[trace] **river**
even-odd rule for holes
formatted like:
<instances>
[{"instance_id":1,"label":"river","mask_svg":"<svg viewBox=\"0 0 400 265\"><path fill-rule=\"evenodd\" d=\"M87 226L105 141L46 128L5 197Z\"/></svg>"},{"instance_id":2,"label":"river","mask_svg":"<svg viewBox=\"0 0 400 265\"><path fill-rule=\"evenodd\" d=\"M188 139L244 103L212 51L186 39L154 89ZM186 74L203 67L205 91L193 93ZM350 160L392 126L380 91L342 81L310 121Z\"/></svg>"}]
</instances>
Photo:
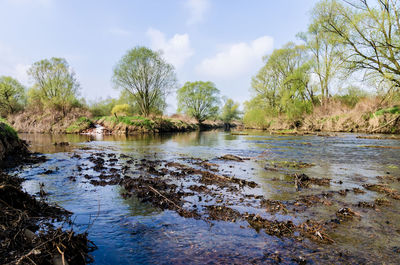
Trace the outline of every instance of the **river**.
<instances>
[{"instance_id":1,"label":"river","mask_svg":"<svg viewBox=\"0 0 400 265\"><path fill-rule=\"evenodd\" d=\"M298 136L272 135L265 132L249 131L244 135L233 135L229 132L211 131L173 134L128 136L19 134L31 144L31 150L45 154L48 159L45 163L15 170L15 174L27 179L22 186L31 194L37 194L42 182L50 202L58 204L73 213L74 229L79 232L87 231L90 239L99 247L92 254L96 264L255 264L279 262L283 264L358 263L383 264L400 263L400 201L383 193L365 189L364 184L381 184L395 191L400 191L400 167L399 140L358 139L356 134L338 134L329 138L314 135ZM119 185L92 185L85 175L96 175L89 158L94 155L118 158L112 163L107 160L105 167L113 167L120 173L130 177L142 174L141 169L131 161L149 160L162 161L189 161L194 158L218 165L218 171L230 176L259 183L256 189L244 188L247 194L261 195L268 199L282 202L288 208L287 212L262 213L266 219L284 221L291 220L296 226L309 219L327 223L337 220L336 212L343 207L351 208L356 214L351 220L343 221L327 232L334 243L327 244L307 239L301 240L295 237L275 236L249 228L245 219L233 222L219 221L210 221L181 217L176 211L159 209L134 197L124 199L121 195L126 191ZM329 186L314 185L298 190L286 174L303 173L312 178L331 178ZM318 195L331 192L324 202L302 207L295 203L301 196ZM242 162L228 161L217 158L226 154L230 154L250 159ZM373 204L377 198L386 202L378 207L362 207L360 202ZM252 211L251 207L232 203L232 207L241 212ZM287 166L293 161L306 163L314 166L300 168ZM53 144L68 141L68 146ZM354 192L353 188L361 189L362 193Z\"/></svg>"}]
</instances>

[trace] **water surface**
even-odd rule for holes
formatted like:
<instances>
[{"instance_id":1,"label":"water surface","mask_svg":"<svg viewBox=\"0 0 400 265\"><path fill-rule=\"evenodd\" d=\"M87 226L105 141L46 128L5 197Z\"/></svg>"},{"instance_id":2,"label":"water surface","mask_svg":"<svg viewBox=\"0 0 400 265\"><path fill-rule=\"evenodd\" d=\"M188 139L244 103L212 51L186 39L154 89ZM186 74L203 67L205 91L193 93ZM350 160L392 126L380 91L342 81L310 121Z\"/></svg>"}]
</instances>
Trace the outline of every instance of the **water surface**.
<instances>
[{"instance_id":1,"label":"water surface","mask_svg":"<svg viewBox=\"0 0 400 265\"><path fill-rule=\"evenodd\" d=\"M48 200L74 212L73 218L76 231L89 231L89 238L99 247L93 254L96 264L168 264L269 263L277 261L278 255L282 263L300 263L304 260L316 264L330 262L347 264L352 262L376 264L386 263L400 263L400 202L389 198L390 206L371 209L356 207L357 202L371 202L385 195L370 191L360 195L349 192L346 196L334 195L333 205L317 205L304 211L270 215L270 219L293 220L296 224L309 219L328 221L335 218L335 212L342 207L350 207L360 214L360 218L339 225L330 235L336 242L331 245L321 244L310 241L300 242L292 238L279 238L248 228L246 222L209 222L181 217L173 211L162 211L135 198L123 199L121 195L123 191L120 186L93 186L82 175L96 173L91 170L78 171L77 167L85 167L91 164L88 159L91 154L105 153L122 154L135 160L152 159L171 161L192 157L210 160L231 176L255 181L260 184L260 188L250 191L268 198L288 203L295 201L300 195L319 194L325 191L336 191L345 189L362 188L362 184L379 182L378 176L389 175L400 178L400 150L365 146L400 146L400 140L383 140L359 139L353 134L340 134L336 137L302 136L281 136L249 130L248 135L232 135L228 132L217 132L213 131L158 135L120 136L97 136L24 134L19 135L31 144L31 150L46 154L48 161L42 164L26 168L16 173L27 179L23 186L31 194L39 192L39 183L45 183L45 189L49 194ZM332 179L330 187L312 187L299 191L284 176L290 172L265 170L266 165L272 161L298 161L315 164L314 167L298 170L316 178L326 177ZM216 159L225 154L231 154L251 159L242 163L229 162ZM396 180L386 183L393 189L400 190L400 182ZM119 158L117 169L128 164L129 158ZM54 146L55 142L70 142L69 146ZM53 170L53 174L43 174L47 169ZM76 181L71 181L70 176L76 177Z\"/></svg>"}]
</instances>

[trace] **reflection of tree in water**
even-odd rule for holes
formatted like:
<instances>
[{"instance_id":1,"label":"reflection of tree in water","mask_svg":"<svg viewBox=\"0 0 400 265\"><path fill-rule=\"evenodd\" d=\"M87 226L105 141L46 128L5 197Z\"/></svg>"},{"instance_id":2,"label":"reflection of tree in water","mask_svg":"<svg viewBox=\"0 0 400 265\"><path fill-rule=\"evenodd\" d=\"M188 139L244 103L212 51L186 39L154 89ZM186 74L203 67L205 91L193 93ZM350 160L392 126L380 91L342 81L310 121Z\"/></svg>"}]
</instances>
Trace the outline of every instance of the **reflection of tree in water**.
<instances>
[{"instance_id":1,"label":"reflection of tree in water","mask_svg":"<svg viewBox=\"0 0 400 265\"><path fill-rule=\"evenodd\" d=\"M184 133L179 133L174 135L173 137L173 141L177 143L181 146L214 146L218 145L221 139L220 137L220 133L215 131L194 131L196 132Z\"/></svg>"},{"instance_id":2,"label":"reflection of tree in water","mask_svg":"<svg viewBox=\"0 0 400 265\"><path fill-rule=\"evenodd\" d=\"M164 153L166 150L161 147L164 143L171 139L173 134L139 134L137 135L125 136L125 140L120 140L118 143L120 151L124 154L136 159L144 159L142 158L151 159L159 159L159 160L163 159L165 155Z\"/></svg>"},{"instance_id":3,"label":"reflection of tree in water","mask_svg":"<svg viewBox=\"0 0 400 265\"><path fill-rule=\"evenodd\" d=\"M224 134L224 139L225 141L229 141L238 140L239 139L237 135L233 135L229 133L225 133L227 134Z\"/></svg>"},{"instance_id":4,"label":"reflection of tree in water","mask_svg":"<svg viewBox=\"0 0 400 265\"><path fill-rule=\"evenodd\" d=\"M19 135L21 139L26 140L30 145L30 150L34 152L45 153L50 153L65 152L73 150L73 146L67 146L53 145L56 143L67 142L72 144L75 143L86 142L90 140L90 136L86 135L72 134L40 134L36 133L34 134L30 134L20 133Z\"/></svg>"}]
</instances>

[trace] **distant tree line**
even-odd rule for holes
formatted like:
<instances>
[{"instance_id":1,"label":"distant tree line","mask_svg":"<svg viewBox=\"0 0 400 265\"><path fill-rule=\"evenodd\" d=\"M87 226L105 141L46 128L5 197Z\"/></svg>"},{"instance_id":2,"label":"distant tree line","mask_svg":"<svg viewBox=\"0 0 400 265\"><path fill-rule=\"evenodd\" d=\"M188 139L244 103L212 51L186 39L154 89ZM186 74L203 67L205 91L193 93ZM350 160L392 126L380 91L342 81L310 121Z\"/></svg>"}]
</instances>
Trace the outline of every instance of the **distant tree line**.
<instances>
[{"instance_id":1,"label":"distant tree line","mask_svg":"<svg viewBox=\"0 0 400 265\"><path fill-rule=\"evenodd\" d=\"M367 93L355 85L345 81L356 77L367 83L377 87L382 102L400 98L400 0L321 0L313 8L307 30L298 34L299 43L290 42L263 57L264 66L253 77L251 83L252 99L245 103L244 123L263 125L268 117L283 116L297 124L305 114L311 113L316 106L325 106L332 100L339 100L353 108ZM28 108L41 111L48 110L60 111L64 116L73 108L85 108L90 110L93 116L163 115L167 106L167 97L173 90L177 92L178 111L196 119L200 124L208 119L220 119L227 123L240 118L239 104L227 99L221 100L220 92L213 82L207 81L187 82L179 89L174 67L165 61L160 53L140 46L127 51L114 67L112 81L114 87L120 91L120 97L88 102L79 97L80 86L74 72L64 58L50 58L33 63L28 72L33 85L28 89L12 77L6 76L0 77L0 116L6 116Z\"/></svg>"},{"instance_id":2,"label":"distant tree line","mask_svg":"<svg viewBox=\"0 0 400 265\"><path fill-rule=\"evenodd\" d=\"M167 107L166 99L169 94L177 89L177 81L174 67L166 62L159 53L145 47L135 47L127 52L115 66L112 81L114 87L120 91L120 96L117 100L112 98L86 103L85 99L79 98L80 86L73 71L66 60L62 58L55 58L47 59L36 62L29 68L28 74L34 84L28 90L14 78L6 76L0 77L0 115L4 117L28 108L38 111L60 111L64 116L73 108L85 108L91 111L92 115L96 117L112 115L117 116L141 115L146 117L152 115L162 115ZM186 82L184 86L177 90L178 110L202 123L207 119L220 119L227 123L240 118L240 113L238 109L238 104L230 100L221 108L220 92L212 82L198 81L194 82ZM223 112L219 113L222 108Z\"/></svg>"}]
</instances>

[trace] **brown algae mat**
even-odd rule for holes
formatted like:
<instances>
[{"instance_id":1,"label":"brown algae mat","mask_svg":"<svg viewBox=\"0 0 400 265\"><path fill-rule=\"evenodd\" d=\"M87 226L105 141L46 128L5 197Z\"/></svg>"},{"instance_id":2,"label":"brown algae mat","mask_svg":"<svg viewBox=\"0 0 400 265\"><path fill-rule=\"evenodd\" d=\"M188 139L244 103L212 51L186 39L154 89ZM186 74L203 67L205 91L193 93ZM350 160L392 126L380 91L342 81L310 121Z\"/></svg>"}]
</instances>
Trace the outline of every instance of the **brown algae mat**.
<instances>
[{"instance_id":1,"label":"brown algae mat","mask_svg":"<svg viewBox=\"0 0 400 265\"><path fill-rule=\"evenodd\" d=\"M184 157L166 160L156 158L156 154L147 154L145 158L138 159L124 154L91 151L88 158L89 163L77 167L75 175L82 175L85 181L96 186L119 185L123 188L120 194L127 199L133 197L160 209L173 211L185 218L191 218L203 221L211 225L215 222L237 223L242 229L248 229L284 240L293 240L306 246L311 242L317 250L315 255L325 255L329 247L324 247L323 252L319 246L335 244L335 234L338 228L353 222L358 222L364 217L357 211L361 209L373 211L377 211L381 208L390 206L391 202L385 197L398 200L398 192L382 184L367 184L355 188L343 189L332 189L332 180L328 178L317 178L306 175L301 171L314 166L314 164L295 161L269 161L265 170L270 171L268 167L274 167L283 177L281 182L292 186L295 200L276 200L262 196L261 185L249 178L249 172L236 176L229 170L233 167L245 165L250 159L228 154L208 160L192 157ZM370 190L385 196L370 202L356 202L349 204L341 202L339 198L343 198L350 194L354 196L361 196ZM330 209L323 219L307 216L315 208ZM359 256L355 257L348 254L338 253L336 246L335 255L342 255L340 259L359 260ZM400 180L394 176L384 178L392 181ZM82 160L80 155L75 153L71 157ZM69 176L70 181L76 181L76 176ZM277 260L286 258L280 254ZM313 190L315 194L309 194L308 190ZM300 263L307 261L300 259Z\"/></svg>"}]
</instances>

